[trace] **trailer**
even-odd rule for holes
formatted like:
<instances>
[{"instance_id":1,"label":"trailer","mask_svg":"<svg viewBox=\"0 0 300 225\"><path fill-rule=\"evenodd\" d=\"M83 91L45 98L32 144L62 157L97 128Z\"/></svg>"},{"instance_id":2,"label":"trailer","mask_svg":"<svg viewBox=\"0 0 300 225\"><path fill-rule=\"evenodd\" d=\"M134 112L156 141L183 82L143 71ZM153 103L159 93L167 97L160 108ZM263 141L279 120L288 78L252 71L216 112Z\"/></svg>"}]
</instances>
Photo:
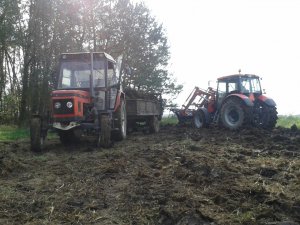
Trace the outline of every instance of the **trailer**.
<instances>
[{"instance_id":1,"label":"trailer","mask_svg":"<svg viewBox=\"0 0 300 225\"><path fill-rule=\"evenodd\" d=\"M126 100L126 107L127 119L128 129L131 130L136 129L138 124L142 124L148 128L150 133L155 133L159 131L160 127L160 121L162 117L163 111L163 103L161 95L155 94L144 94L143 92L130 89L125 90Z\"/></svg>"}]
</instances>

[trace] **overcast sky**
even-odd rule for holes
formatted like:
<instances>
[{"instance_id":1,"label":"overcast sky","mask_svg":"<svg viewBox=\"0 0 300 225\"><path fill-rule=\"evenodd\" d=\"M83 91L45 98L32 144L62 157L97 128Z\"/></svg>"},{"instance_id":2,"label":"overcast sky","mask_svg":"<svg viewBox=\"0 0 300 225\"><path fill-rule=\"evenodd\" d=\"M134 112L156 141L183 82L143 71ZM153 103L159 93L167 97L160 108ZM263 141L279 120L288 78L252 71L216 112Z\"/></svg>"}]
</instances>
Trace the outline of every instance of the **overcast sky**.
<instances>
[{"instance_id":1,"label":"overcast sky","mask_svg":"<svg viewBox=\"0 0 300 225\"><path fill-rule=\"evenodd\" d=\"M170 70L180 83L184 84L184 90L177 99L177 103L181 105L195 85L206 89L209 80L214 80L218 77L238 73L239 69L248 74L256 74L262 77L262 88L266 89L267 95L276 101L279 114L300 114L300 0L186 0L182 1L176 0L143 0L159 22L163 23L168 37L171 53Z\"/></svg>"}]
</instances>

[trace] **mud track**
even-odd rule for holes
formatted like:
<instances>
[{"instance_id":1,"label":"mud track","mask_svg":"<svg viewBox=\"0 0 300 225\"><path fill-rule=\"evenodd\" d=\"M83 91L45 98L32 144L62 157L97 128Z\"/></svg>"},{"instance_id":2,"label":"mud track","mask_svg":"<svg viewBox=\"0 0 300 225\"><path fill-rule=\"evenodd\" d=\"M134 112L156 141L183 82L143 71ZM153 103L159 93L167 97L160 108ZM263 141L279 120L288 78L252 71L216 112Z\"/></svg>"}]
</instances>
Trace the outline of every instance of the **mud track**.
<instances>
[{"instance_id":1,"label":"mud track","mask_svg":"<svg viewBox=\"0 0 300 225\"><path fill-rule=\"evenodd\" d=\"M300 223L300 133L296 131L278 129L271 132L253 129L247 129L236 132L213 128L197 131L190 128L169 126L162 129L160 133L148 135L137 132L129 135L127 140L117 143L110 149L97 149L88 141L69 147L62 146L57 139L48 141L46 148L42 153L31 153L28 142L0 143L0 224L122 224L126 225L153 224L164 225L269 224L288 225Z\"/></svg>"}]
</instances>

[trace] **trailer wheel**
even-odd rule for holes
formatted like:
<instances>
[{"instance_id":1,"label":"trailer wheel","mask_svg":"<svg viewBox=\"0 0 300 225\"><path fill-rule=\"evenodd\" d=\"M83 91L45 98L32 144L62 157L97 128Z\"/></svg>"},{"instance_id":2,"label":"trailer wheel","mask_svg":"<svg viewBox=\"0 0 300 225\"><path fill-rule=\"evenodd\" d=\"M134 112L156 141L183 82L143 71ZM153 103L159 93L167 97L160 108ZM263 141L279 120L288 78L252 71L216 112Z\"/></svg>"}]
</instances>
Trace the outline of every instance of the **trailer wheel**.
<instances>
[{"instance_id":1,"label":"trailer wheel","mask_svg":"<svg viewBox=\"0 0 300 225\"><path fill-rule=\"evenodd\" d=\"M126 107L125 103L123 99L121 99L120 107L116 113L116 119L117 119L115 123L115 127L119 129L114 131L113 132L113 136L114 140L119 141L121 141L126 138L127 132L127 122Z\"/></svg>"},{"instance_id":2,"label":"trailer wheel","mask_svg":"<svg viewBox=\"0 0 300 225\"><path fill-rule=\"evenodd\" d=\"M33 118L32 118L30 122L30 134L31 146L31 150L35 152L39 152L42 150L44 143L44 138L42 135L41 119L37 117Z\"/></svg>"},{"instance_id":3,"label":"trailer wheel","mask_svg":"<svg viewBox=\"0 0 300 225\"><path fill-rule=\"evenodd\" d=\"M157 116L152 116L149 121L149 129L150 133L155 133L159 132L160 128L160 123Z\"/></svg>"},{"instance_id":4,"label":"trailer wheel","mask_svg":"<svg viewBox=\"0 0 300 225\"><path fill-rule=\"evenodd\" d=\"M208 126L204 113L200 111L196 111L193 118L193 124L195 128L199 129L205 127L207 127Z\"/></svg>"},{"instance_id":5,"label":"trailer wheel","mask_svg":"<svg viewBox=\"0 0 300 225\"><path fill-rule=\"evenodd\" d=\"M100 145L105 148L111 147L111 121L109 117L109 115L102 115L101 118L101 123L100 140Z\"/></svg>"},{"instance_id":6,"label":"trailer wheel","mask_svg":"<svg viewBox=\"0 0 300 225\"><path fill-rule=\"evenodd\" d=\"M246 111L247 110L243 109L243 103L237 99L231 99L224 103L224 104L221 109L221 119L223 126L231 130L235 130L240 128L246 121L247 115L246 116Z\"/></svg>"}]
</instances>

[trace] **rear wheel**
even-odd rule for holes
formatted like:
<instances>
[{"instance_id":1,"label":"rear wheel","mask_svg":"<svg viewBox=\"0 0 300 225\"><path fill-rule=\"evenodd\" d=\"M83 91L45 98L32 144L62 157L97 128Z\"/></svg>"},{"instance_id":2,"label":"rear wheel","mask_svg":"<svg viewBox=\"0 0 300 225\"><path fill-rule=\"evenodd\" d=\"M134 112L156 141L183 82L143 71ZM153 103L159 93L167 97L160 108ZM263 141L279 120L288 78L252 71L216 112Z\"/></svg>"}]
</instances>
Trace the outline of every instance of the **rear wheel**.
<instances>
[{"instance_id":1,"label":"rear wheel","mask_svg":"<svg viewBox=\"0 0 300 225\"><path fill-rule=\"evenodd\" d=\"M221 109L221 121L223 125L224 126L229 129L234 130L238 129L243 125L247 123L247 119L249 115L247 115L247 109L245 105L238 99L229 99L229 100L225 102Z\"/></svg>"},{"instance_id":2,"label":"rear wheel","mask_svg":"<svg viewBox=\"0 0 300 225\"><path fill-rule=\"evenodd\" d=\"M39 118L32 118L30 122L30 131L31 149L32 151L39 152L42 150L44 143L44 138L42 135L41 119Z\"/></svg>"},{"instance_id":3,"label":"rear wheel","mask_svg":"<svg viewBox=\"0 0 300 225\"><path fill-rule=\"evenodd\" d=\"M256 120L254 121L256 126L264 129L268 129L270 130L274 128L276 124L278 118L277 114L277 110L275 106L268 106L264 104L265 105L260 105L257 111Z\"/></svg>"},{"instance_id":4,"label":"rear wheel","mask_svg":"<svg viewBox=\"0 0 300 225\"><path fill-rule=\"evenodd\" d=\"M200 111L196 111L193 117L193 124L195 128L199 129L205 127L207 127L207 123L204 113Z\"/></svg>"},{"instance_id":5,"label":"rear wheel","mask_svg":"<svg viewBox=\"0 0 300 225\"><path fill-rule=\"evenodd\" d=\"M149 121L149 129L150 133L155 133L159 132L160 128L160 123L157 116L152 116Z\"/></svg>"},{"instance_id":6,"label":"rear wheel","mask_svg":"<svg viewBox=\"0 0 300 225\"><path fill-rule=\"evenodd\" d=\"M114 140L119 141L121 141L126 138L127 132L127 120L126 111L126 107L125 103L123 99L121 99L120 107L116 113L116 117L115 126L118 130L113 131L113 136Z\"/></svg>"},{"instance_id":7,"label":"rear wheel","mask_svg":"<svg viewBox=\"0 0 300 225\"><path fill-rule=\"evenodd\" d=\"M109 115L102 115L101 118L101 123L100 140L100 145L105 148L107 148L111 146L111 121L109 117Z\"/></svg>"}]
</instances>

